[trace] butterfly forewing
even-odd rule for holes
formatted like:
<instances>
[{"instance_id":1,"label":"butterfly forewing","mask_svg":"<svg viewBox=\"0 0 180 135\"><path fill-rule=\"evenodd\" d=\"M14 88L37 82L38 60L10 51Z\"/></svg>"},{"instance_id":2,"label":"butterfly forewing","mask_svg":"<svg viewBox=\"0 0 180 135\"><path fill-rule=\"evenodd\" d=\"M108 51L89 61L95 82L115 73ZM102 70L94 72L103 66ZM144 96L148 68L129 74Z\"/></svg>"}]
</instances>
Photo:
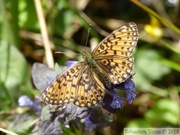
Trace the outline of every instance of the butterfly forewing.
<instances>
[{"instance_id":1,"label":"butterfly forewing","mask_svg":"<svg viewBox=\"0 0 180 135\"><path fill-rule=\"evenodd\" d=\"M83 63L79 63L74 66L70 68L66 71L53 80L50 84L45 90L42 95L42 98L44 101L45 102L52 105L64 106L66 104L75 100L76 93L76 89L77 85L79 79L82 74L84 66L84 64Z\"/></svg>"},{"instance_id":2,"label":"butterfly forewing","mask_svg":"<svg viewBox=\"0 0 180 135\"><path fill-rule=\"evenodd\" d=\"M51 83L45 90L42 95L42 97L43 101L47 103L52 105L56 105L60 107L65 105L71 102L74 102L74 104L80 107L90 107L95 105L96 104L103 98L105 91L104 85L100 81L97 77L87 65L85 68L84 63L80 63L69 69L64 73L60 75L56 78Z\"/></svg>"},{"instance_id":3,"label":"butterfly forewing","mask_svg":"<svg viewBox=\"0 0 180 135\"><path fill-rule=\"evenodd\" d=\"M131 22L131 23L126 24L120 27L116 30L111 33L110 35L100 42L100 44L93 50L92 55L94 55L96 60L102 57L106 58L107 57L113 56L121 58L126 57L127 57L131 56L134 50L138 40L138 31L137 27L135 23Z\"/></svg>"}]
</instances>

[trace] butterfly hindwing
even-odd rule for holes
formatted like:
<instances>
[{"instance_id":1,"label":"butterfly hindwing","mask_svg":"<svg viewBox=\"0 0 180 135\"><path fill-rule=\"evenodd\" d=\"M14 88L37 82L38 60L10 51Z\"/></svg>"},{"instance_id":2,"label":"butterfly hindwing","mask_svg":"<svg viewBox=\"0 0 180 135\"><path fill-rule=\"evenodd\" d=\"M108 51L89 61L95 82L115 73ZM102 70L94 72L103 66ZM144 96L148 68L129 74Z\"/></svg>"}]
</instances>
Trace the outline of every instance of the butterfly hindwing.
<instances>
[{"instance_id":1,"label":"butterfly hindwing","mask_svg":"<svg viewBox=\"0 0 180 135\"><path fill-rule=\"evenodd\" d=\"M77 85L77 91L76 95L77 95L76 99L74 103L75 103L75 105L82 107L90 107L95 105L96 104L103 98L105 91L104 85L102 83L98 78L97 76L90 67L87 66L84 71Z\"/></svg>"},{"instance_id":2,"label":"butterfly hindwing","mask_svg":"<svg viewBox=\"0 0 180 135\"><path fill-rule=\"evenodd\" d=\"M101 70L101 72L102 72L108 76L110 80L113 84L118 84L125 81L128 78L134 74L133 68L134 62L132 55L131 57L124 59L115 58L111 59L112 58L106 59L101 59L97 61L97 63L99 66Z\"/></svg>"}]
</instances>

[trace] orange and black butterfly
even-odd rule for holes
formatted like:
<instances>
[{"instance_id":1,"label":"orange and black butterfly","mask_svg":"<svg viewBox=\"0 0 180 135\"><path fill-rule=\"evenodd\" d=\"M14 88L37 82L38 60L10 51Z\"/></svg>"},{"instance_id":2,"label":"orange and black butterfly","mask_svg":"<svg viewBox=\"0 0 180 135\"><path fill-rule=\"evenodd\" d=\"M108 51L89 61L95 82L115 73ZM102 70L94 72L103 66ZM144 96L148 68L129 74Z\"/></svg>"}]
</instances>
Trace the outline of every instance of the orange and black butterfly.
<instances>
[{"instance_id":1,"label":"orange and black butterfly","mask_svg":"<svg viewBox=\"0 0 180 135\"><path fill-rule=\"evenodd\" d=\"M49 85L44 91L42 95L42 98L45 103L61 107L71 102L80 107L91 107L95 105L102 100L105 94L107 88L111 88L112 85L119 84L123 82L134 74L133 68L134 64L134 60L132 56L136 46L138 39L138 31L137 27L135 23L132 22L127 24L123 25L114 31L97 45L95 49L91 53L83 52L81 53L84 60L72 66L64 72L57 76Z\"/></svg>"}]
</instances>

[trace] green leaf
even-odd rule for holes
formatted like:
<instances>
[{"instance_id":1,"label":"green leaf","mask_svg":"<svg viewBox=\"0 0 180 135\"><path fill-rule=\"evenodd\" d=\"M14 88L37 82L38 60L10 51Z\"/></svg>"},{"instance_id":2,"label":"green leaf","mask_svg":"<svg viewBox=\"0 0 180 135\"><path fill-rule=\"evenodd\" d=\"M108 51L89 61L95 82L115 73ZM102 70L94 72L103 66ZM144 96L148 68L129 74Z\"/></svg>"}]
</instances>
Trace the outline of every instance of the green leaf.
<instances>
[{"instance_id":1,"label":"green leaf","mask_svg":"<svg viewBox=\"0 0 180 135\"><path fill-rule=\"evenodd\" d=\"M0 98L6 99L7 98L11 105L17 103L17 99L20 95L25 94L30 94L31 92L32 87L31 84L29 70L26 61L23 56L13 45L9 45L8 43L4 42L0 42L0 65L0 77L1 89L1 93ZM4 109L8 106L3 103L5 107ZM2 108L4 107L2 106L1 106Z\"/></svg>"},{"instance_id":2,"label":"green leaf","mask_svg":"<svg viewBox=\"0 0 180 135\"><path fill-rule=\"evenodd\" d=\"M3 40L4 40L18 47L19 47L19 34L17 34L19 30L18 25L18 15L17 4L17 0L11 1L5 1L1 0L0 3L0 11L1 15L0 22L1 25L0 30L1 31L0 36L2 39ZM8 9L10 10L7 10Z\"/></svg>"},{"instance_id":3,"label":"green leaf","mask_svg":"<svg viewBox=\"0 0 180 135\"><path fill-rule=\"evenodd\" d=\"M34 29L32 30L39 28L38 22L37 15L34 3L34 1L19 0L19 5L18 3L19 9L19 13L18 18L19 16L19 22L18 22L20 26L21 27L28 29Z\"/></svg>"},{"instance_id":4,"label":"green leaf","mask_svg":"<svg viewBox=\"0 0 180 135\"><path fill-rule=\"evenodd\" d=\"M162 77L170 72L170 68L162 64L161 61L162 59L160 53L157 52L157 51L150 49L146 50L142 49L135 54L137 54L135 58L135 65L136 75L134 77L136 85L143 87L141 88L146 88L152 81L156 80L160 80Z\"/></svg>"},{"instance_id":5,"label":"green leaf","mask_svg":"<svg viewBox=\"0 0 180 135\"><path fill-rule=\"evenodd\" d=\"M151 126L146 120L142 119L136 119L138 120L134 120L128 123L129 124L125 127L128 128L140 128L151 127Z\"/></svg>"},{"instance_id":6,"label":"green leaf","mask_svg":"<svg viewBox=\"0 0 180 135\"><path fill-rule=\"evenodd\" d=\"M16 116L16 117L15 121L11 124L9 125L8 129L14 132L21 134L29 134L32 129L33 126L35 122L35 118L36 120L35 116L32 116L28 114L23 113L23 114Z\"/></svg>"},{"instance_id":7,"label":"green leaf","mask_svg":"<svg viewBox=\"0 0 180 135\"><path fill-rule=\"evenodd\" d=\"M162 99L155 103L153 107L145 114L145 117L151 124L155 126L159 126L165 124L165 123L174 124L178 124L179 120L179 105L176 101L168 99Z\"/></svg>"}]
</instances>

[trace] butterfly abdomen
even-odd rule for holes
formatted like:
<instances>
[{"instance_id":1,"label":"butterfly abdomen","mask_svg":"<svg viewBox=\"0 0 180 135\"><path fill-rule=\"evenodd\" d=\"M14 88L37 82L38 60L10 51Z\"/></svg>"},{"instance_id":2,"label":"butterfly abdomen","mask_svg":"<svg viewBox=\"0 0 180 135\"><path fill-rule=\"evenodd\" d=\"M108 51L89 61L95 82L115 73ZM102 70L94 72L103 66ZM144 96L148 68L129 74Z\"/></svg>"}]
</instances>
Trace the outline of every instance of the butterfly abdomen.
<instances>
[{"instance_id":1,"label":"butterfly abdomen","mask_svg":"<svg viewBox=\"0 0 180 135\"><path fill-rule=\"evenodd\" d=\"M97 66L92 70L97 74L98 77L104 85L105 87L110 88L111 88L112 83L111 82L107 76L101 72Z\"/></svg>"}]
</instances>

